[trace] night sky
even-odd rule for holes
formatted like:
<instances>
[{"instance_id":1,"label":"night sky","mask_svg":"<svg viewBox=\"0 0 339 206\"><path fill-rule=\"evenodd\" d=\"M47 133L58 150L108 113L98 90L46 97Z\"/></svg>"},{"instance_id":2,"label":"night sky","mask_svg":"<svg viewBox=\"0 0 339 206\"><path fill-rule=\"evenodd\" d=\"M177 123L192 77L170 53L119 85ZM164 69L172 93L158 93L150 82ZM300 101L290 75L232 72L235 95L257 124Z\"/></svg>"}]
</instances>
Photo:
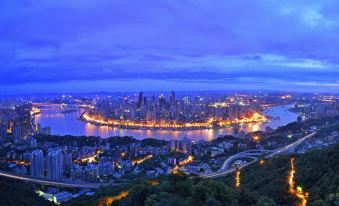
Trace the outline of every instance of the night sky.
<instances>
[{"instance_id":1,"label":"night sky","mask_svg":"<svg viewBox=\"0 0 339 206\"><path fill-rule=\"evenodd\" d=\"M0 93L4 94L25 93L118 91L205 90L281 90L339 92L339 0L163 0L0 0Z\"/></svg>"}]
</instances>

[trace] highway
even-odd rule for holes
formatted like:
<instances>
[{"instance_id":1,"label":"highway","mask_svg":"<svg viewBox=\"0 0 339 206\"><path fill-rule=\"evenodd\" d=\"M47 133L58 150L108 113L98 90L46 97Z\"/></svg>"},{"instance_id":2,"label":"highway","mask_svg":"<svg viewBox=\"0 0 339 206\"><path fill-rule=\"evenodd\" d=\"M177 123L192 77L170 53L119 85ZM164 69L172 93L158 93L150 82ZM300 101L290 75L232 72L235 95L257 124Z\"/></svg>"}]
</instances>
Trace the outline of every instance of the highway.
<instances>
[{"instance_id":1,"label":"highway","mask_svg":"<svg viewBox=\"0 0 339 206\"><path fill-rule=\"evenodd\" d=\"M97 189L104 186L112 185L114 184L104 183L81 183L69 182L53 180L48 179L38 178L26 175L21 175L13 173L6 172L4 171L0 171L0 177L2 177L29 182L37 184L52 186L66 188L77 188L81 189L85 188L90 189Z\"/></svg>"},{"instance_id":2,"label":"highway","mask_svg":"<svg viewBox=\"0 0 339 206\"><path fill-rule=\"evenodd\" d=\"M269 155L265 156L266 159L271 158L277 155L282 154L295 149L298 146L307 139L311 138L312 137L317 133L315 132L314 132L292 143L282 147L275 150L250 150L238 153L234 155L233 155L226 159L221 167L218 171L218 172L207 174L202 175L199 177L206 178L215 178L225 176L237 170L245 167L257 161L257 159L251 162L242 165L237 168L229 168L231 163L236 159L239 158L244 157L259 156L267 153L271 153Z\"/></svg>"},{"instance_id":3,"label":"highway","mask_svg":"<svg viewBox=\"0 0 339 206\"><path fill-rule=\"evenodd\" d=\"M219 172L222 172L228 170L232 162L236 159L242 158L244 157L248 157L252 158L257 159L256 156L260 156L264 154L265 153L270 153L273 151L267 150L250 150L242 152L241 152L231 156L225 160L223 164L219 170Z\"/></svg>"},{"instance_id":4,"label":"highway","mask_svg":"<svg viewBox=\"0 0 339 206\"><path fill-rule=\"evenodd\" d=\"M314 132L310 134L290 144L275 150L274 151L273 153L265 157L266 158L270 158L276 155L280 154L293 150L297 147L303 142L307 139L311 138L312 137L317 133L315 132Z\"/></svg>"}]
</instances>

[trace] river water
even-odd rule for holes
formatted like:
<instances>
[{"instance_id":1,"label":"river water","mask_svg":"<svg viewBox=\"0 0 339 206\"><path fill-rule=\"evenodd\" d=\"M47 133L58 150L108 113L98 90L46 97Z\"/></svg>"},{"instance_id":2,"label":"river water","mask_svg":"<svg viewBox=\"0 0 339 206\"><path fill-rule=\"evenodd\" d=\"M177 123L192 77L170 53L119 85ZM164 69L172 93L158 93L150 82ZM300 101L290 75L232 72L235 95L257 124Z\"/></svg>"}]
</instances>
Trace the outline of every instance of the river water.
<instances>
[{"instance_id":1,"label":"river water","mask_svg":"<svg viewBox=\"0 0 339 206\"><path fill-rule=\"evenodd\" d=\"M52 110L42 110L42 113L35 117L35 122L40 123L43 127L47 126L51 127L51 133L55 135L72 135L79 136L83 135L90 136L99 136L103 138L114 136L132 136L138 139L153 138L171 140L186 137L193 140L203 140L210 141L220 136L229 134L230 135L234 133L233 128L207 129L200 130L180 131L152 130L139 130L115 128L104 126L99 126L84 122L79 119L81 112L64 113L60 113L60 111L51 109ZM268 123L257 123L249 124L240 128L241 131L248 132L256 131L260 130L265 131L266 126L274 129L280 126L283 126L291 122L296 121L297 114L287 110L294 105L287 105L285 106L278 106L272 107L268 110L265 111L265 114L271 117L280 117L271 119Z\"/></svg>"}]
</instances>

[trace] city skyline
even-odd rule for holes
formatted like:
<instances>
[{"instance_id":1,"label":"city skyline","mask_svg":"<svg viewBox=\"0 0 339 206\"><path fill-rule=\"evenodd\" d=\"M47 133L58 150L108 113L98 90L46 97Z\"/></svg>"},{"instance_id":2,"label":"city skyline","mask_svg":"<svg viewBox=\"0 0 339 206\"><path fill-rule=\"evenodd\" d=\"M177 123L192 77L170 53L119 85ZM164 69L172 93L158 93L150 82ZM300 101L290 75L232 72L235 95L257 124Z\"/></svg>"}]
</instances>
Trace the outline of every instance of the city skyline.
<instances>
[{"instance_id":1,"label":"city skyline","mask_svg":"<svg viewBox=\"0 0 339 206\"><path fill-rule=\"evenodd\" d=\"M234 2L215 1L207 3L203 1L171 2L149 0L148 4L132 0L127 2L101 0L94 3L87 0L83 0L72 3L65 1L51 1L41 2L33 0L0 2L1 51L0 90L2 94L39 93L72 93L105 91L109 92L152 91L156 88L161 91L258 90L269 90L309 92L337 92L339 87L338 77L339 73L337 53L339 49L337 33L338 29L337 19L339 18L334 8L339 6L337 2L300 1L298 5L291 1L280 2L274 1L262 2L255 0L244 3Z\"/></svg>"}]
</instances>

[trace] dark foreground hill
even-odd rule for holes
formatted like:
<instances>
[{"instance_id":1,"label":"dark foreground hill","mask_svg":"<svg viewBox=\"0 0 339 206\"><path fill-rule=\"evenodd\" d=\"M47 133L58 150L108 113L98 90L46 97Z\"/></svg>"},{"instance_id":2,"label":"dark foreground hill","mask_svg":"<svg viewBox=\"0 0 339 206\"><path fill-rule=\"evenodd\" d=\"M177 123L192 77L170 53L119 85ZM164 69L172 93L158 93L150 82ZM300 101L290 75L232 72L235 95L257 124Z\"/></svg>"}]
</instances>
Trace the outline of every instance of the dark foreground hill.
<instances>
[{"instance_id":1,"label":"dark foreground hill","mask_svg":"<svg viewBox=\"0 0 339 206\"><path fill-rule=\"evenodd\" d=\"M4 178L0 178L0 206L52 206L53 204L41 197L38 196L34 191L32 187L32 185L17 181L9 180Z\"/></svg>"}]
</instances>

